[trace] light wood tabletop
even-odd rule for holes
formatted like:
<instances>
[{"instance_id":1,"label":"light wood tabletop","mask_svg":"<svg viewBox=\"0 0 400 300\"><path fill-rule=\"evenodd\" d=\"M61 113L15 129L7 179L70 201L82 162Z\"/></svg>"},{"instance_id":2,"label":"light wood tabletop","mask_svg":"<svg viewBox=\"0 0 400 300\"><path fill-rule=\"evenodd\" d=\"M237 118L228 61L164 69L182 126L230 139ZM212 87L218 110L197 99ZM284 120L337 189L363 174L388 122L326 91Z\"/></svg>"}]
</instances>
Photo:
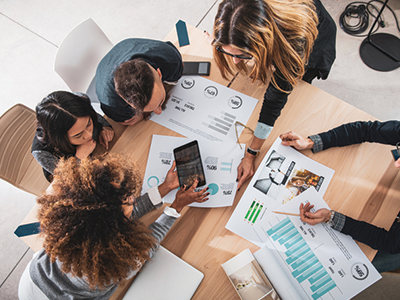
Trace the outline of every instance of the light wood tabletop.
<instances>
[{"instance_id":1,"label":"light wood tabletop","mask_svg":"<svg viewBox=\"0 0 400 300\"><path fill-rule=\"evenodd\" d=\"M334 148L315 154L308 150L302 153L336 171L324 197L330 207L356 219L363 220L388 230L400 209L400 176L394 166L390 151L393 147L376 144L363 144L340 148ZM260 248L227 230L225 226L244 192L249 181L237 192L233 206L221 208L185 208L161 244L166 248L199 270L204 274L204 279L192 299L239 299L239 298L220 265L249 247L252 253ZM301 135L306 136L328 130L343 123L360 120L375 120L372 116L340 100L305 82L301 82L292 92L286 105L272 132L261 149L261 154L256 160L256 168L279 134L292 130ZM212 48L205 39L201 30L188 26L190 45L179 49L175 29L165 38L175 44L182 54L184 60L207 60L212 62L211 75L207 78L260 100L247 125L254 129L256 125L266 85L258 85L245 76L239 75L229 80L222 79L212 58ZM136 159L139 168L144 176L151 140L153 134L176 136L180 135L149 120L118 130L120 136L111 149L112 152L131 154ZM130 285L131 279L120 286L110 299L121 299ZM25 242L35 250L40 250L41 241L34 236L24 238ZM152 222L164 211L160 209L148 214L141 219L146 225ZM363 244L358 244L371 261L376 251ZM241 142L250 143L253 134L245 130L240 138ZM35 208L21 224L32 222L35 217Z\"/></svg>"}]
</instances>

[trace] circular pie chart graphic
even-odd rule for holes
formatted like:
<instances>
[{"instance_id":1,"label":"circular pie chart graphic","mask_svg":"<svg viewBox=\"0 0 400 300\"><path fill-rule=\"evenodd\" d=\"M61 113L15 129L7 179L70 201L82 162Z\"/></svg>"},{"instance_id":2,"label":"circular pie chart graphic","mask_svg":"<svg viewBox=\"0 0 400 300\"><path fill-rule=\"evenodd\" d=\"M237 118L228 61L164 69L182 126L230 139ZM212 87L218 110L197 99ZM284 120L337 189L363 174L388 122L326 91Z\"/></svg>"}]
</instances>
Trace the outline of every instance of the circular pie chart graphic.
<instances>
[{"instance_id":1,"label":"circular pie chart graphic","mask_svg":"<svg viewBox=\"0 0 400 300\"><path fill-rule=\"evenodd\" d=\"M209 189L209 191L210 195L214 195L217 194L218 190L219 192L219 188L217 184L213 183L212 183L208 185Z\"/></svg>"},{"instance_id":2,"label":"circular pie chart graphic","mask_svg":"<svg viewBox=\"0 0 400 300\"><path fill-rule=\"evenodd\" d=\"M159 184L159 180L156 176L152 176L148 178L147 183L149 187L158 186Z\"/></svg>"}]
</instances>

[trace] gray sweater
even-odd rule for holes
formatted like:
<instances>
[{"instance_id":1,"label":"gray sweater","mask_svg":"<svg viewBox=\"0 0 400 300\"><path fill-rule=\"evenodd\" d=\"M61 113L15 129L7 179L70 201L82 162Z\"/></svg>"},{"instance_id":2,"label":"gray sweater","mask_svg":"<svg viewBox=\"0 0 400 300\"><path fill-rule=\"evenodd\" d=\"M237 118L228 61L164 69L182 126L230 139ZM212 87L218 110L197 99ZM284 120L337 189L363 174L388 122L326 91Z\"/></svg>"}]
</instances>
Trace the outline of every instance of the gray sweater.
<instances>
[{"instance_id":1,"label":"gray sweater","mask_svg":"<svg viewBox=\"0 0 400 300\"><path fill-rule=\"evenodd\" d=\"M61 262L56 260L53 264L43 248L36 257L32 261L29 271L32 280L49 299L108 299L114 292L117 288L119 284L113 283L101 290L97 289L93 290L89 288L89 284L82 278L73 277L71 274L66 274L61 271ZM157 244L150 252L150 257L152 257L159 246L159 244L174 223L176 219L163 213L156 221L149 226L153 236L157 239ZM148 212L155 208L159 208L163 202L154 205L147 193L136 199L136 203L131 218L137 219L144 215ZM130 272L127 279L133 277L139 270L134 269Z\"/></svg>"}]
</instances>

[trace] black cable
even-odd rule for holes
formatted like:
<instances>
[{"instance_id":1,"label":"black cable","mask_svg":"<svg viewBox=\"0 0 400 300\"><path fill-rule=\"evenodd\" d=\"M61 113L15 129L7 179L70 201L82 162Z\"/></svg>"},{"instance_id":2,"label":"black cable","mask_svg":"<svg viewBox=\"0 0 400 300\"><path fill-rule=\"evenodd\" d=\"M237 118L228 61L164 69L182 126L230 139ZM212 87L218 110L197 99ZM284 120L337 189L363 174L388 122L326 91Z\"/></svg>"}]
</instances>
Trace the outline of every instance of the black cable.
<instances>
[{"instance_id":1,"label":"black cable","mask_svg":"<svg viewBox=\"0 0 400 300\"><path fill-rule=\"evenodd\" d=\"M339 24L343 31L350 35L354 36L363 37L367 36L367 34L361 35L369 28L369 17L376 18L372 11L372 9L377 12L379 12L378 8L374 5L370 3L375 2L379 2L384 5L384 2L377 0L371 0L373 1L365 2L359 1L353 2L347 5L345 9L339 18ZM372 33L374 33L381 27L385 27L386 25L381 15L378 21L377 26ZM400 31L399 23L396 15L394 11L387 5L386 7L391 11L393 15L396 22L397 28ZM354 18L358 22L354 25L350 25L352 21L354 24Z\"/></svg>"}]
</instances>

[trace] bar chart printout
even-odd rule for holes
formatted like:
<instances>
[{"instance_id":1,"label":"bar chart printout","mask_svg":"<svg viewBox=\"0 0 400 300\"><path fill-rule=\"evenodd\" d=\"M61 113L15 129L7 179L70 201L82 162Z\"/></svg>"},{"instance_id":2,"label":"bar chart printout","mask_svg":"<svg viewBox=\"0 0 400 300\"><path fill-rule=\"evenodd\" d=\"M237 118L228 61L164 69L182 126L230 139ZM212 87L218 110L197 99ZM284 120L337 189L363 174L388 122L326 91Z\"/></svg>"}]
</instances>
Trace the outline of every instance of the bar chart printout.
<instances>
[{"instance_id":1,"label":"bar chart printout","mask_svg":"<svg viewBox=\"0 0 400 300\"><path fill-rule=\"evenodd\" d=\"M255 253L257 260L266 262L264 265L260 264L280 295L292 287L301 299L320 300L329 300L350 299L380 279L380 275L353 239L349 236L335 230L326 224L318 224L314 226L302 222L298 216L271 213L265 216L252 227L265 246ZM315 189L308 189L291 201L278 208L277 211L291 213L298 213L300 204L313 203L315 211L322 208L330 208ZM272 259L277 265L273 268L267 265ZM293 294L283 298L294 299ZM278 271L282 275L278 278Z\"/></svg>"},{"instance_id":2,"label":"bar chart printout","mask_svg":"<svg viewBox=\"0 0 400 300\"><path fill-rule=\"evenodd\" d=\"M247 211L246 215L245 216L245 221L246 219L249 223L254 224L259 216L264 206L260 201L254 200Z\"/></svg>"},{"instance_id":3,"label":"bar chart printout","mask_svg":"<svg viewBox=\"0 0 400 300\"><path fill-rule=\"evenodd\" d=\"M200 140L210 140L216 142L237 142L235 126L236 121L246 125L258 101L258 100L200 76L183 76L171 90L171 96L166 104L166 108L162 114L158 115L152 114L151 120L189 138ZM238 135L240 135L244 127L240 126L237 130Z\"/></svg>"},{"instance_id":4,"label":"bar chart printout","mask_svg":"<svg viewBox=\"0 0 400 300\"><path fill-rule=\"evenodd\" d=\"M236 116L233 115L223 111L220 111L220 116L216 117L217 116L208 115L209 121L210 122L202 122L202 125L207 127L211 129L224 135L227 135L230 129L234 123Z\"/></svg>"},{"instance_id":5,"label":"bar chart printout","mask_svg":"<svg viewBox=\"0 0 400 300\"><path fill-rule=\"evenodd\" d=\"M311 295L314 300L319 299L324 295L337 287L335 283L325 269L296 228L291 221L289 217L285 217L284 219L270 229L266 231L267 235L274 241L285 247L286 251L282 254L287 264L291 270L291 274L304 289L308 289L306 293Z\"/></svg>"}]
</instances>

